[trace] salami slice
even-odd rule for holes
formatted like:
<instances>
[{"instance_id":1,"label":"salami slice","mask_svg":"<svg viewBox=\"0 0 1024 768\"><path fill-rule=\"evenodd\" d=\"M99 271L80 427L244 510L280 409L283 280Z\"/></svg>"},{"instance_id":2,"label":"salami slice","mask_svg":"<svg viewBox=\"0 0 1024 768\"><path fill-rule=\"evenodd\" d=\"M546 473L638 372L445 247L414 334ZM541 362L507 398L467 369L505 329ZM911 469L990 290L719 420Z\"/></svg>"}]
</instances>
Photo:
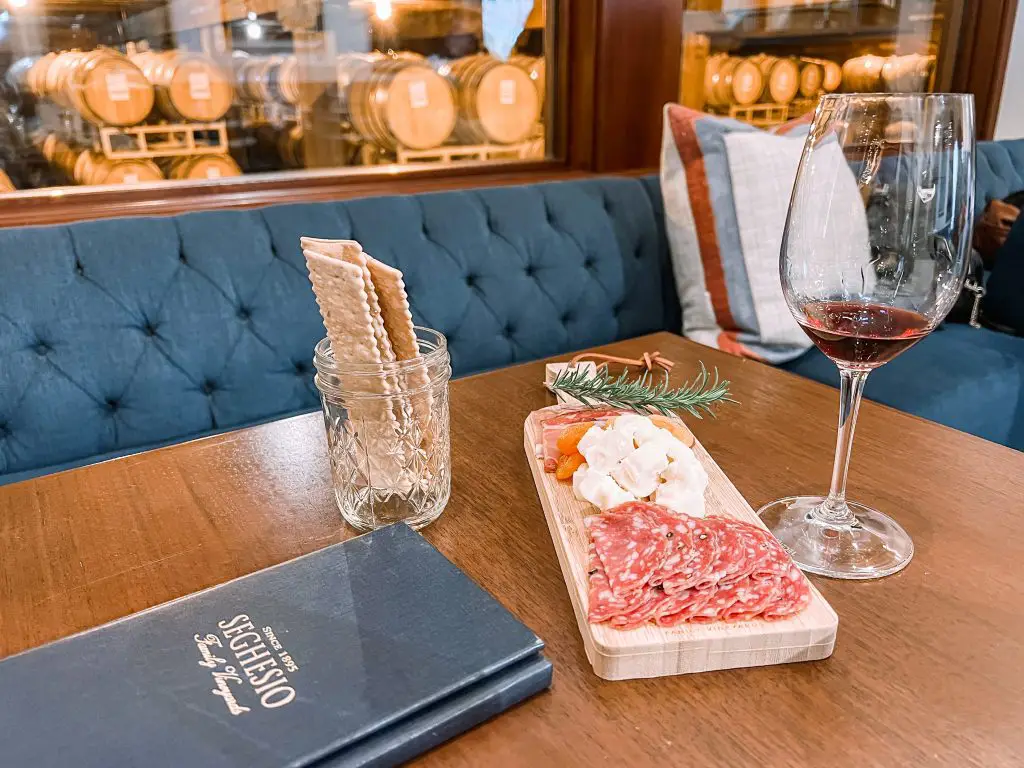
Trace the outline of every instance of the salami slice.
<instances>
[{"instance_id":1,"label":"salami slice","mask_svg":"<svg viewBox=\"0 0 1024 768\"><path fill-rule=\"evenodd\" d=\"M677 595L693 587L707 588L716 586L720 578L713 573L713 567L719 557L718 535L714 529L706 525L705 521L698 518L689 518L693 525L690 529L692 546L690 554L683 563L681 568L670 574L664 573L662 580L665 591L671 595ZM663 567L663 572L668 570Z\"/></svg>"},{"instance_id":2,"label":"salami slice","mask_svg":"<svg viewBox=\"0 0 1024 768\"><path fill-rule=\"evenodd\" d=\"M621 505L606 513L586 518L585 523L589 530L598 556L604 568L611 591L615 596L625 598L647 585L655 572L660 568L668 553L669 547L668 529L649 514L645 503L638 502Z\"/></svg>"},{"instance_id":3,"label":"salami slice","mask_svg":"<svg viewBox=\"0 0 1024 768\"><path fill-rule=\"evenodd\" d=\"M767 607L761 615L764 620L780 620L797 614L809 605L811 598L810 587L805 577L794 564L790 568L780 581L781 585L781 594L772 604Z\"/></svg>"},{"instance_id":4,"label":"salami slice","mask_svg":"<svg viewBox=\"0 0 1024 768\"><path fill-rule=\"evenodd\" d=\"M781 591L781 579L777 578L765 579L756 579L748 576L725 588L722 602L732 602L720 613L720 618L725 621L741 621L755 618L760 614L774 601Z\"/></svg>"},{"instance_id":5,"label":"salami slice","mask_svg":"<svg viewBox=\"0 0 1024 768\"><path fill-rule=\"evenodd\" d=\"M777 542L768 532L755 525L739 521L726 521L729 527L733 529L738 538L741 555L737 560L734 567L727 570L720 583L721 586L741 582L760 568L761 564L770 560Z\"/></svg>"},{"instance_id":6,"label":"salami slice","mask_svg":"<svg viewBox=\"0 0 1024 768\"><path fill-rule=\"evenodd\" d=\"M636 628L649 622L666 598L663 590L655 587L645 587L639 594L637 599L633 601L628 609L610 620L612 626L623 630Z\"/></svg>"},{"instance_id":7,"label":"salami slice","mask_svg":"<svg viewBox=\"0 0 1024 768\"><path fill-rule=\"evenodd\" d=\"M713 587L704 590L688 589L676 595L668 597L656 609L653 618L660 627L671 627L684 623L704 607L714 592Z\"/></svg>"},{"instance_id":8,"label":"salami slice","mask_svg":"<svg viewBox=\"0 0 1024 768\"><path fill-rule=\"evenodd\" d=\"M593 542L591 542L588 555L588 622L593 623L601 623L626 611L629 607L629 601L618 597L612 592L602 565Z\"/></svg>"}]
</instances>

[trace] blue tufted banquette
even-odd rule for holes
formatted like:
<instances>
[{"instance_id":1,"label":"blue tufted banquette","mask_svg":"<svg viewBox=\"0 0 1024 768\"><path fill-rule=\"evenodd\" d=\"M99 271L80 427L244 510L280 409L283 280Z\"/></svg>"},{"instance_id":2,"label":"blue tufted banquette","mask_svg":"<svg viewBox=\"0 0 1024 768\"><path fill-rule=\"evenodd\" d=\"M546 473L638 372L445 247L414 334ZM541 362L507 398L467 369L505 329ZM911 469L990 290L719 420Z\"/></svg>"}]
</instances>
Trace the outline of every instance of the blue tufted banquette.
<instances>
[{"instance_id":1,"label":"blue tufted banquette","mask_svg":"<svg viewBox=\"0 0 1024 768\"><path fill-rule=\"evenodd\" d=\"M370 253L405 272L416 322L439 329L448 337L456 376L662 329L679 331L681 322L666 246L656 177L603 179L181 215L167 218L125 218L58 226L0 230L0 483L317 408L311 368L312 347L324 334L298 245L300 235L359 239ZM1024 448L1024 340L962 327L936 333L872 377L867 396L1000 442ZM981 200L1024 188L1024 141L982 146L978 186ZM788 366L800 374L834 384L836 370L814 350Z\"/></svg>"},{"instance_id":2,"label":"blue tufted banquette","mask_svg":"<svg viewBox=\"0 0 1024 768\"><path fill-rule=\"evenodd\" d=\"M456 376L665 328L681 327L661 226L657 180L600 179L578 182L271 207L257 210L198 213L165 218L124 218L53 227L0 230L0 483L102 458L312 409L319 405L311 370L312 348L324 333L298 244L300 235L358 239L370 253L405 272L415 320L447 335Z\"/></svg>"}]
</instances>

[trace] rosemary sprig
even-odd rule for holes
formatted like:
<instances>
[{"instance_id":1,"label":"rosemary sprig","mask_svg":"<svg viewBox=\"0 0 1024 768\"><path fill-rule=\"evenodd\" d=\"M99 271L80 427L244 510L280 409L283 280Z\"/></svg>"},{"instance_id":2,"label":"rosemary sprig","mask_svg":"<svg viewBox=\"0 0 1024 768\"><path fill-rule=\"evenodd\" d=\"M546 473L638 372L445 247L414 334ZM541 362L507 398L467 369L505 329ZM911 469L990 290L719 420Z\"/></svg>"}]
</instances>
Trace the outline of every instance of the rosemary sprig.
<instances>
[{"instance_id":1,"label":"rosemary sprig","mask_svg":"<svg viewBox=\"0 0 1024 768\"><path fill-rule=\"evenodd\" d=\"M648 371L637 379L631 381L627 370L613 380L606 367L599 368L596 374L588 376L584 369L568 368L558 375L551 385L552 391L560 391L589 406L598 403L613 407L629 409L639 413L655 411L668 416L674 411L681 410L702 419L702 412L714 416L711 405L723 402L736 402L729 397L729 381L720 379L716 368L712 379L702 362L701 373L691 382L676 389L669 389L667 374L660 384L652 386L652 374Z\"/></svg>"}]
</instances>

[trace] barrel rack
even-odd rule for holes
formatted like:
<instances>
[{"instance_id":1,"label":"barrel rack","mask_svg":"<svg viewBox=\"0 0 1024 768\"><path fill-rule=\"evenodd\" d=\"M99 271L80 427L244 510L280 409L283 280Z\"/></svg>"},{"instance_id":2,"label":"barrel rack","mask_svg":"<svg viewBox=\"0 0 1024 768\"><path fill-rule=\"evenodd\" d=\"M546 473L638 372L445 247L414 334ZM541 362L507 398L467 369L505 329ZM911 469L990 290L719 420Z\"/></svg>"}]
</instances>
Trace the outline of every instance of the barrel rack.
<instances>
[{"instance_id":1,"label":"barrel rack","mask_svg":"<svg viewBox=\"0 0 1024 768\"><path fill-rule=\"evenodd\" d=\"M222 120L210 123L171 123L150 125L146 124L123 128L117 128L106 126L99 129L99 144L105 156L111 159L132 159L213 154L227 154L229 150L226 122ZM128 144L129 148L114 147L115 142Z\"/></svg>"}]
</instances>

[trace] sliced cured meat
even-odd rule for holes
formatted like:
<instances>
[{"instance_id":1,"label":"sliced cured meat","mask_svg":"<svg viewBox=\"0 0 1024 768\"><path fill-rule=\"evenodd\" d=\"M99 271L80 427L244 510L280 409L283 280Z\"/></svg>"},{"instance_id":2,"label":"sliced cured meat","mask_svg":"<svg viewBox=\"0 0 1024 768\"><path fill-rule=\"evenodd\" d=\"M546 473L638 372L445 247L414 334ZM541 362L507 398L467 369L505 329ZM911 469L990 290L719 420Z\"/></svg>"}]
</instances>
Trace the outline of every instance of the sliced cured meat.
<instances>
[{"instance_id":1,"label":"sliced cured meat","mask_svg":"<svg viewBox=\"0 0 1024 768\"><path fill-rule=\"evenodd\" d=\"M769 549L766 557L759 561L750 573L751 577L755 579L777 579L787 574L793 564L788 554L778 540L769 533L763 532Z\"/></svg>"},{"instance_id":2,"label":"sliced cured meat","mask_svg":"<svg viewBox=\"0 0 1024 768\"><path fill-rule=\"evenodd\" d=\"M774 601L781 591L781 579L775 577L767 579L757 579L747 576L724 589L723 602L730 603L722 612L719 617L725 621L738 621L752 619L758 616Z\"/></svg>"},{"instance_id":3,"label":"sliced cured meat","mask_svg":"<svg viewBox=\"0 0 1024 768\"><path fill-rule=\"evenodd\" d=\"M602 565L592 541L588 555L588 622L593 623L601 623L626 611L629 607L629 602L625 599L617 597L612 592Z\"/></svg>"},{"instance_id":4,"label":"sliced cured meat","mask_svg":"<svg viewBox=\"0 0 1024 768\"><path fill-rule=\"evenodd\" d=\"M631 602L630 607L610 620L610 624L619 629L632 629L644 625L650 621L666 598L665 594L660 588L646 587L639 593L637 598Z\"/></svg>"},{"instance_id":5,"label":"sliced cured meat","mask_svg":"<svg viewBox=\"0 0 1024 768\"><path fill-rule=\"evenodd\" d=\"M652 576L661 566L667 555L671 539L667 537L668 529L649 514L645 503L637 502L620 505L607 513L587 518L585 523L589 529L594 546L606 574L611 591L617 597L627 597L649 583Z\"/></svg>"},{"instance_id":6,"label":"sliced cured meat","mask_svg":"<svg viewBox=\"0 0 1024 768\"><path fill-rule=\"evenodd\" d=\"M670 568L667 558L662 570L661 579L667 593L678 594L692 587L700 585L707 587L718 583L712 576L712 566L718 559L718 537L714 529L708 527L701 518L688 518L685 523L690 532L690 549L681 563Z\"/></svg>"},{"instance_id":7,"label":"sliced cured meat","mask_svg":"<svg viewBox=\"0 0 1024 768\"><path fill-rule=\"evenodd\" d=\"M778 546L778 542L769 533L754 525L739 521L725 521L728 526L733 529L738 538L738 545L741 549L741 553L736 559L733 566L727 569L719 585L727 585L739 582L745 579L760 568L761 564L771 559L773 552Z\"/></svg>"},{"instance_id":8,"label":"sliced cured meat","mask_svg":"<svg viewBox=\"0 0 1024 768\"><path fill-rule=\"evenodd\" d=\"M728 583L744 572L749 573L748 534L737 521L716 517L707 517L704 524L716 533L718 549L717 558L699 585L718 584L722 582Z\"/></svg>"},{"instance_id":9,"label":"sliced cured meat","mask_svg":"<svg viewBox=\"0 0 1024 768\"><path fill-rule=\"evenodd\" d=\"M539 426L541 434L541 446L545 472L554 472L556 468L556 463L560 453L557 447L557 441L564 431L567 425L587 421L594 421L598 423L603 423L624 412L620 409L598 408L576 408L554 407L547 411L539 411Z\"/></svg>"},{"instance_id":10,"label":"sliced cured meat","mask_svg":"<svg viewBox=\"0 0 1024 768\"><path fill-rule=\"evenodd\" d=\"M552 409L550 416L546 414L541 418L541 426L562 426L583 421L594 421L607 420L627 411L623 409L607 408L573 407L569 408L560 408Z\"/></svg>"},{"instance_id":11,"label":"sliced cured meat","mask_svg":"<svg viewBox=\"0 0 1024 768\"><path fill-rule=\"evenodd\" d=\"M676 626L687 621L704 607L714 592L714 588L708 588L703 590L688 589L676 595L667 597L656 609L653 618L658 625L664 627Z\"/></svg>"},{"instance_id":12,"label":"sliced cured meat","mask_svg":"<svg viewBox=\"0 0 1024 768\"><path fill-rule=\"evenodd\" d=\"M665 508L657 507L655 513L661 522L667 526L666 538L670 539L669 551L658 572L653 575L650 583L655 586L660 584L667 578L671 578L683 573L694 556L694 529L698 527L696 519L691 517L681 518L673 514Z\"/></svg>"},{"instance_id":13,"label":"sliced cured meat","mask_svg":"<svg viewBox=\"0 0 1024 768\"><path fill-rule=\"evenodd\" d=\"M781 594L774 602L763 611L761 618L768 620L777 620L787 618L800 612L809 605L811 598L810 587L805 577L794 564L780 580L781 588Z\"/></svg>"}]
</instances>

